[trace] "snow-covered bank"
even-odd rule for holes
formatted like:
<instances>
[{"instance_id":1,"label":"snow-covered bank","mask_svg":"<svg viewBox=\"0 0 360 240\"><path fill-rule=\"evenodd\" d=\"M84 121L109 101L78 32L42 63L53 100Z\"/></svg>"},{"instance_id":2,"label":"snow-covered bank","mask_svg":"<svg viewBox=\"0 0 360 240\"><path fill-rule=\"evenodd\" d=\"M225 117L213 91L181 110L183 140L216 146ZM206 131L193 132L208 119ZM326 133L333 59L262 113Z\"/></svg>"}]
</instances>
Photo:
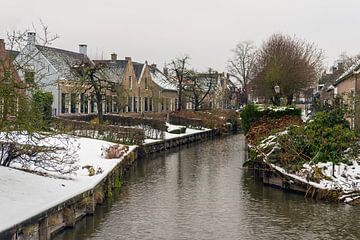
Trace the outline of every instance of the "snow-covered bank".
<instances>
[{"instance_id":1,"label":"snow-covered bank","mask_svg":"<svg viewBox=\"0 0 360 240\"><path fill-rule=\"evenodd\" d=\"M269 136L263 140L256 146L250 145L250 148L254 149L258 155L258 159L260 159L274 170L283 175L318 189L324 190L335 191L339 191L339 200L348 203L360 198L360 170L359 159L353 159L347 164L343 163L333 164L332 162L311 164L307 163L301 165L300 170L295 172L289 171L282 167L280 162L276 161L277 156L277 152L281 151L281 147L277 142L277 137L284 134L287 134L287 130L273 135Z\"/></svg>"},{"instance_id":2,"label":"snow-covered bank","mask_svg":"<svg viewBox=\"0 0 360 240\"><path fill-rule=\"evenodd\" d=\"M118 163L122 161L123 157L119 159L105 159L102 155L102 148L106 148L115 144L104 141L86 138L71 138L72 141L80 146L77 152L79 159L77 163L80 167L74 174L62 176L66 178L46 177L37 175L10 168L0 167L0 180L2 184L0 186L0 231L5 230L42 212L51 208L61 203L93 188L104 179ZM82 169L82 167L87 165L92 166L99 173L89 177L89 172L86 168ZM127 154L135 150L136 146L130 146Z\"/></svg>"}]
</instances>

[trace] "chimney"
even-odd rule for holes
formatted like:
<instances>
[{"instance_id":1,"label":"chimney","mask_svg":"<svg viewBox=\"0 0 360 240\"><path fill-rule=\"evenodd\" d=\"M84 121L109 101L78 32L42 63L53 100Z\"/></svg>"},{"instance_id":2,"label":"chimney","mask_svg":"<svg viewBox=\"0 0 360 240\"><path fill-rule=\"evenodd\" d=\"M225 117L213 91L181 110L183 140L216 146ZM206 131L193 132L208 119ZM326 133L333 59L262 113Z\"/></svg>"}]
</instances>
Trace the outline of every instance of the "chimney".
<instances>
[{"instance_id":1,"label":"chimney","mask_svg":"<svg viewBox=\"0 0 360 240\"><path fill-rule=\"evenodd\" d=\"M116 61L117 59L117 54L116 53L112 53L111 55L111 59L112 61Z\"/></svg>"},{"instance_id":2,"label":"chimney","mask_svg":"<svg viewBox=\"0 0 360 240\"><path fill-rule=\"evenodd\" d=\"M79 53L85 55L87 55L87 45L85 44L79 44Z\"/></svg>"},{"instance_id":3,"label":"chimney","mask_svg":"<svg viewBox=\"0 0 360 240\"><path fill-rule=\"evenodd\" d=\"M332 73L335 74L337 70L337 69L334 65L332 68Z\"/></svg>"},{"instance_id":4,"label":"chimney","mask_svg":"<svg viewBox=\"0 0 360 240\"><path fill-rule=\"evenodd\" d=\"M152 65L151 63L151 67L156 68L157 66L157 65L153 63Z\"/></svg>"},{"instance_id":5,"label":"chimney","mask_svg":"<svg viewBox=\"0 0 360 240\"><path fill-rule=\"evenodd\" d=\"M125 60L130 61L132 60L131 57L125 57Z\"/></svg>"},{"instance_id":6,"label":"chimney","mask_svg":"<svg viewBox=\"0 0 360 240\"><path fill-rule=\"evenodd\" d=\"M164 75L167 77L169 75L168 68L166 67L164 67L163 70Z\"/></svg>"},{"instance_id":7,"label":"chimney","mask_svg":"<svg viewBox=\"0 0 360 240\"><path fill-rule=\"evenodd\" d=\"M337 68L339 72L340 70L341 74L344 70L344 66L343 62L338 62L338 65Z\"/></svg>"},{"instance_id":8,"label":"chimney","mask_svg":"<svg viewBox=\"0 0 360 240\"><path fill-rule=\"evenodd\" d=\"M29 45L35 45L36 39L36 33L34 32L27 32L27 41Z\"/></svg>"},{"instance_id":9,"label":"chimney","mask_svg":"<svg viewBox=\"0 0 360 240\"><path fill-rule=\"evenodd\" d=\"M4 39L0 39L0 57L5 55L5 44Z\"/></svg>"}]
</instances>

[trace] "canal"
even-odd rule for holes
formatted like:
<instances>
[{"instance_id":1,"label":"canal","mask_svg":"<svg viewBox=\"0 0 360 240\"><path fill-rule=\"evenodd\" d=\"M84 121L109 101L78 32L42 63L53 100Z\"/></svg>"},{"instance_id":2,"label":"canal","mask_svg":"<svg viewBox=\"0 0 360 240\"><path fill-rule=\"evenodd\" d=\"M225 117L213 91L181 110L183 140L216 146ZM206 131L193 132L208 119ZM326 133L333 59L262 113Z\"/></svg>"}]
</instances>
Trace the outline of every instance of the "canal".
<instances>
[{"instance_id":1,"label":"canal","mask_svg":"<svg viewBox=\"0 0 360 240\"><path fill-rule=\"evenodd\" d=\"M148 159L139 160L136 164L128 173L120 192L115 192L113 199L98 207L95 215L84 218L74 229L67 230L57 236L55 240L68 240L141 239L277 239L360 239L360 229L358 225L360 218L360 208L341 204L333 204L306 199L303 196L264 186L255 180L252 172L241 168L245 158L245 139L241 134L229 137L185 147L168 152L155 155Z\"/></svg>"}]
</instances>

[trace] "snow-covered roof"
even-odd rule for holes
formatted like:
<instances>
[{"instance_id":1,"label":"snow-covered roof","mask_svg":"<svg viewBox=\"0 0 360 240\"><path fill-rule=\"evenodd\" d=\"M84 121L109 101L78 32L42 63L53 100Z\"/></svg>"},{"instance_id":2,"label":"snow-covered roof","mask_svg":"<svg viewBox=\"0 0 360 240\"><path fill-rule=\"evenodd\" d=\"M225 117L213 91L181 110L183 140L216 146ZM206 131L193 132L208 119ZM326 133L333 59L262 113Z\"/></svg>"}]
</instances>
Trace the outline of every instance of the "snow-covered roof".
<instances>
[{"instance_id":1,"label":"snow-covered roof","mask_svg":"<svg viewBox=\"0 0 360 240\"><path fill-rule=\"evenodd\" d=\"M157 85L165 90L176 91L177 91L177 87L176 84L172 83L160 70L153 66L148 66L150 71L150 74L152 79Z\"/></svg>"},{"instance_id":2,"label":"snow-covered roof","mask_svg":"<svg viewBox=\"0 0 360 240\"><path fill-rule=\"evenodd\" d=\"M86 55L79 53L50 47L38 45L35 46L51 64L57 71L62 78L69 80L76 80L79 78L79 74L71 68L77 63L82 62L88 62L92 64L92 62Z\"/></svg>"},{"instance_id":3,"label":"snow-covered roof","mask_svg":"<svg viewBox=\"0 0 360 240\"><path fill-rule=\"evenodd\" d=\"M229 76L229 81L236 87L240 89L241 87L242 89L242 85L239 79L236 77L232 75Z\"/></svg>"},{"instance_id":4,"label":"snow-covered roof","mask_svg":"<svg viewBox=\"0 0 360 240\"><path fill-rule=\"evenodd\" d=\"M96 64L103 64L104 66L103 70L102 68L102 73L104 74L106 78L113 82L117 83L121 83L122 79L123 81L126 65L127 67L128 60L114 60L116 61L110 60L94 60L93 62Z\"/></svg>"},{"instance_id":5,"label":"snow-covered roof","mask_svg":"<svg viewBox=\"0 0 360 240\"><path fill-rule=\"evenodd\" d=\"M355 63L339 77L335 82L334 86L338 85L340 83L346 79L354 73L352 72L359 70L360 68L360 60L357 60L356 63Z\"/></svg>"}]
</instances>

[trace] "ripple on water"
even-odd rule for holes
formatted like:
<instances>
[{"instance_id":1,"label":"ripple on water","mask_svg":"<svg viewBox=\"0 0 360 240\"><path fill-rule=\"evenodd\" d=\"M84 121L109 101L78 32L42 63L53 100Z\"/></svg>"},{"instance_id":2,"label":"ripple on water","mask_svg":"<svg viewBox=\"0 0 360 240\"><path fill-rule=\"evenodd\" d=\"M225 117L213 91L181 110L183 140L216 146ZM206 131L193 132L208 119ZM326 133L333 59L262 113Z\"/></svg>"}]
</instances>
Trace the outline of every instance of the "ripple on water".
<instances>
[{"instance_id":1,"label":"ripple on water","mask_svg":"<svg viewBox=\"0 0 360 240\"><path fill-rule=\"evenodd\" d=\"M245 171L242 167L245 155L244 146L244 137L240 135L194 145L180 150L159 154L150 159L140 161L131 171L120 193L116 195L113 202L98 209L94 217L87 217L74 229L65 232L58 236L56 240L107 239L267 239L360 239L360 233L358 226L360 210L355 207L313 201L296 194L285 193L279 190L264 186L256 181L250 172Z\"/></svg>"}]
</instances>

